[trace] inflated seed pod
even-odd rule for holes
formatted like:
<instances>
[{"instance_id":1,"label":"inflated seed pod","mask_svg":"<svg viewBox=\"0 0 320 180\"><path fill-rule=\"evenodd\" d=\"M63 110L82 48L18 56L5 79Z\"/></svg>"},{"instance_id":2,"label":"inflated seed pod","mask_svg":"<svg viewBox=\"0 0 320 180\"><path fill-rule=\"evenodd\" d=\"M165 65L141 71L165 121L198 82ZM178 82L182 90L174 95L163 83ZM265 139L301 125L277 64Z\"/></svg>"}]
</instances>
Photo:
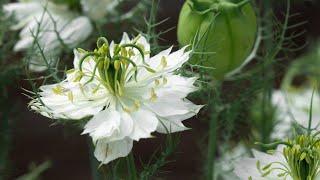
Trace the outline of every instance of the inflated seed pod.
<instances>
[{"instance_id":1,"label":"inflated seed pod","mask_svg":"<svg viewBox=\"0 0 320 180\"><path fill-rule=\"evenodd\" d=\"M252 51L257 37L257 18L253 8L250 2L246 0L242 1L234 0L186 0L180 13L178 28L178 40L181 46L192 44L194 49L197 53L192 58L191 63L212 67L214 68L211 72L214 77L218 79L223 79L225 75L240 66L247 58Z\"/></svg>"}]
</instances>

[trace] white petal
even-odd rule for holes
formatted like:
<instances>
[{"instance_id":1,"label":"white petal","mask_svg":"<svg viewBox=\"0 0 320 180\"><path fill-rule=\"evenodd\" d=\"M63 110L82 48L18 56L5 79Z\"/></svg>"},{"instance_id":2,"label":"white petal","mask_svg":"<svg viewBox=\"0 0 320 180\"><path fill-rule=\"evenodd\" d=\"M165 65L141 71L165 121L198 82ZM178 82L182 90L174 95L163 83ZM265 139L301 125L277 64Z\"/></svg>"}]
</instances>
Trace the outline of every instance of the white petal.
<instances>
[{"instance_id":1,"label":"white petal","mask_svg":"<svg viewBox=\"0 0 320 180\"><path fill-rule=\"evenodd\" d=\"M74 69L79 69L79 65L80 59L85 55L78 50L79 49L74 49L73 51L74 55L74 58L73 63Z\"/></svg>"},{"instance_id":2,"label":"white petal","mask_svg":"<svg viewBox=\"0 0 320 180\"><path fill-rule=\"evenodd\" d=\"M122 38L120 44L126 44L131 42L131 39L130 39L128 34L125 32L124 32L122 36Z\"/></svg>"},{"instance_id":3,"label":"white petal","mask_svg":"<svg viewBox=\"0 0 320 180\"><path fill-rule=\"evenodd\" d=\"M32 2L28 3L13 3L5 4L3 7L6 16L14 16L14 18L17 22L18 20L18 24L11 28L13 29L19 29L29 22L28 21L33 17L31 16L33 14L41 11L43 8L41 4L36 2Z\"/></svg>"},{"instance_id":4,"label":"white petal","mask_svg":"<svg viewBox=\"0 0 320 180\"><path fill-rule=\"evenodd\" d=\"M161 66L161 61L162 57L166 57L169 56L170 52L171 52L173 47L171 45L171 47L167 49L162 51L156 55L150 58L151 59L146 59L146 63L149 65L150 65L151 68L156 69L157 69L160 64Z\"/></svg>"},{"instance_id":5,"label":"white petal","mask_svg":"<svg viewBox=\"0 0 320 180\"><path fill-rule=\"evenodd\" d=\"M89 19L87 17L81 16L79 17L74 19L68 24L63 29L60 35L66 45L67 45L71 48L75 47L78 44L82 42L91 34L92 30L93 29Z\"/></svg>"},{"instance_id":6,"label":"white petal","mask_svg":"<svg viewBox=\"0 0 320 180\"><path fill-rule=\"evenodd\" d=\"M180 68L183 64L189 60L190 50L189 52L185 52L185 47L177 51L170 54L172 47L162 52L161 52L155 56L150 58L146 59L147 65L148 63L150 67L156 71L155 73L147 72L149 71L143 70L139 71L138 76L138 80L141 82L146 81L148 84L148 82L153 80L158 77L171 73Z\"/></svg>"},{"instance_id":7,"label":"white petal","mask_svg":"<svg viewBox=\"0 0 320 180\"><path fill-rule=\"evenodd\" d=\"M194 107L190 107L191 110L187 113L179 115L175 115L163 117L158 117L160 121L157 128L157 132L162 133L172 133L186 130L190 129L183 125L182 121L190 118L196 115L203 106L201 105L195 105L191 104L189 105Z\"/></svg>"},{"instance_id":8,"label":"white petal","mask_svg":"<svg viewBox=\"0 0 320 180\"><path fill-rule=\"evenodd\" d=\"M150 45L146 38L147 37L142 36L144 35L139 34L138 37L139 37L137 41L137 44L143 46L145 52L147 53L146 58L148 58L150 53Z\"/></svg>"},{"instance_id":9,"label":"white petal","mask_svg":"<svg viewBox=\"0 0 320 180\"><path fill-rule=\"evenodd\" d=\"M250 176L253 180L267 180L267 178L263 178L260 173L256 167L257 160L252 158L243 158L237 162L235 167L234 172L241 180L248 180Z\"/></svg>"},{"instance_id":10,"label":"white petal","mask_svg":"<svg viewBox=\"0 0 320 180\"><path fill-rule=\"evenodd\" d=\"M80 119L89 116L97 114L100 110L112 100L106 93L106 91L99 91L96 93L92 92L95 87L86 86L81 89L79 85L73 83L65 82L61 83L47 86L43 86L40 88L44 92L40 92L41 97L40 98L43 103L50 109L50 113L55 117L67 119ZM54 93L54 88L61 87L65 93L58 94ZM72 99L67 95L71 93Z\"/></svg>"},{"instance_id":11,"label":"white petal","mask_svg":"<svg viewBox=\"0 0 320 180\"><path fill-rule=\"evenodd\" d=\"M167 79L166 80L166 82L163 86L162 84L159 86L155 86L155 88L157 95L161 97L166 96L166 94L170 94L175 93L177 97L183 98L187 97L187 95L199 89L193 85L197 78L189 78L178 75L169 75L163 78ZM163 79L159 79L162 80L163 82Z\"/></svg>"},{"instance_id":12,"label":"white petal","mask_svg":"<svg viewBox=\"0 0 320 180\"><path fill-rule=\"evenodd\" d=\"M132 119L134 123L134 127L130 137L131 138L137 141L142 138L149 138L151 137L151 133L155 131L158 125L158 120L155 115L155 114L150 111L141 108L137 111L133 112L130 114Z\"/></svg>"},{"instance_id":13,"label":"white petal","mask_svg":"<svg viewBox=\"0 0 320 180\"><path fill-rule=\"evenodd\" d=\"M34 40L34 38L30 37L25 37L27 38L23 38L18 41L15 45L14 47L14 51L19 51L27 49L30 47L31 47L32 44Z\"/></svg>"},{"instance_id":14,"label":"white petal","mask_svg":"<svg viewBox=\"0 0 320 180\"><path fill-rule=\"evenodd\" d=\"M120 113L121 117L120 131L122 136L124 137L128 136L132 133L134 125L134 123L130 115L126 112L121 111Z\"/></svg>"},{"instance_id":15,"label":"white petal","mask_svg":"<svg viewBox=\"0 0 320 180\"><path fill-rule=\"evenodd\" d=\"M96 145L95 151L94 153L97 160L104 164L106 164L118 158L127 156L130 152L132 148L133 144L133 142L131 139L127 138L124 138L126 139L110 142L109 142L106 140L99 140Z\"/></svg>"},{"instance_id":16,"label":"white petal","mask_svg":"<svg viewBox=\"0 0 320 180\"><path fill-rule=\"evenodd\" d=\"M49 1L43 0L36 0L32 1L28 1L17 3L13 3L5 5L5 10L8 15L12 15L17 22L12 28L23 28L20 33L20 41L15 45L14 49L15 51L26 50L32 46L34 39L33 34L37 34L38 42L47 59L57 55L61 50L64 44L70 48L74 47L88 37L92 31L92 27L89 18L82 16L76 18L76 13L69 11L68 7L63 5L57 5ZM44 64L34 63L30 65L30 70L34 70L38 71L46 69ZM56 34L59 33L59 36Z\"/></svg>"},{"instance_id":17,"label":"white petal","mask_svg":"<svg viewBox=\"0 0 320 180\"><path fill-rule=\"evenodd\" d=\"M168 134L171 133L183 131L190 129L186 127L185 127L181 121L179 120L172 120L165 118L158 117L159 121L158 127L157 128L157 132L162 133Z\"/></svg>"},{"instance_id":18,"label":"white petal","mask_svg":"<svg viewBox=\"0 0 320 180\"><path fill-rule=\"evenodd\" d=\"M85 125L84 130L82 134L86 134L89 133L95 143L97 139L110 138L111 138L119 133L120 129L120 113L116 111L111 111L107 109L102 111L97 114Z\"/></svg>"},{"instance_id":19,"label":"white petal","mask_svg":"<svg viewBox=\"0 0 320 180\"><path fill-rule=\"evenodd\" d=\"M82 61L82 72L86 74L87 75L86 78L83 79L83 83L84 83L90 79L94 71L95 65L96 67L96 62L94 60L91 56L87 57ZM86 54L86 52L82 52L85 50L75 49L74 50L74 59L73 63L75 71L80 69L79 64L82 59ZM96 71L96 76L98 77L100 76L98 71ZM69 80L73 79L72 77L68 78Z\"/></svg>"},{"instance_id":20,"label":"white petal","mask_svg":"<svg viewBox=\"0 0 320 180\"><path fill-rule=\"evenodd\" d=\"M158 97L156 101L152 102L153 101L146 102L145 105L149 108L155 113L159 116L164 117L179 115L183 115L192 112L196 113L195 109L197 109L202 108L195 105L194 105L189 101L185 99L181 99L174 93L170 93L172 94L166 94L166 96L162 97Z\"/></svg>"},{"instance_id":21,"label":"white petal","mask_svg":"<svg viewBox=\"0 0 320 180\"><path fill-rule=\"evenodd\" d=\"M168 70L173 71L181 67L184 63L188 61L190 57L190 51L185 52L185 51L187 47L184 47L179 50L172 53L168 56L168 61L167 59L168 65L167 69L170 69Z\"/></svg>"}]
</instances>

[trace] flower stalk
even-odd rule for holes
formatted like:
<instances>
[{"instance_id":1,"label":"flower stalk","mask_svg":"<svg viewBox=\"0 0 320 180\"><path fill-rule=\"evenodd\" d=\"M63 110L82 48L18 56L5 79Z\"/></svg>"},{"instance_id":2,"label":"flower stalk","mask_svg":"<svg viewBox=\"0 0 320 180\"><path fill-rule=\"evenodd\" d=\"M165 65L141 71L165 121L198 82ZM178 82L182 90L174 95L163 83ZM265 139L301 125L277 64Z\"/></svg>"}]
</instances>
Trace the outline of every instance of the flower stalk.
<instances>
[{"instance_id":1,"label":"flower stalk","mask_svg":"<svg viewBox=\"0 0 320 180\"><path fill-rule=\"evenodd\" d=\"M218 117L220 112L219 108L221 104L220 101L220 89L221 85L222 84L218 83L216 84L216 88L214 88L213 93L214 98L209 105L211 111L211 115L209 125L209 136L208 141L207 160L207 180L212 180L214 176L215 172L214 170L215 164L216 144L217 142L217 125Z\"/></svg>"}]
</instances>

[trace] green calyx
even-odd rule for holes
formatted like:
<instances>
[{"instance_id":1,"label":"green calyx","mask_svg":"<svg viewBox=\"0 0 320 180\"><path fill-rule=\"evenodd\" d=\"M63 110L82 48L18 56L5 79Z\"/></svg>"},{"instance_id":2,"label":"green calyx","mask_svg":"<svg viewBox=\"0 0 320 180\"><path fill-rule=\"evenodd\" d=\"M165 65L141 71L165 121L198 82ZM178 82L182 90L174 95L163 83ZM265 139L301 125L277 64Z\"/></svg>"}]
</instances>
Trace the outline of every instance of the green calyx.
<instances>
[{"instance_id":1,"label":"green calyx","mask_svg":"<svg viewBox=\"0 0 320 180\"><path fill-rule=\"evenodd\" d=\"M83 66L84 61L89 57L93 58L95 62L95 66L92 73L88 76L90 76L89 80L84 83L87 84L91 82L95 79L98 79L104 87L108 89L108 91L117 96L122 96L123 94L124 87L129 75L130 77L133 73L133 77L136 81L137 79L138 68L141 67L145 68L149 71L153 70L146 64L144 60L146 52L145 51L143 45L137 44L138 37L130 43L126 44L115 44L111 55L110 51L110 47L108 42L106 38L100 37L97 41L97 47L94 51L90 52L86 52L84 56L80 59L79 64L79 69L84 75L86 71ZM131 58L136 55L138 51L142 59L143 65L138 67L136 63ZM96 72L98 72L99 76L96 76Z\"/></svg>"},{"instance_id":2,"label":"green calyx","mask_svg":"<svg viewBox=\"0 0 320 180\"><path fill-rule=\"evenodd\" d=\"M288 176L291 176L293 180L315 180L318 175L320 171L320 140L317 136L318 134L312 136L306 135L300 135L296 136L293 140L289 140L285 142L278 142L271 145L280 144L286 145L283 149L283 155L287 163L286 165L282 162L273 162L261 167L259 161L257 161L257 167L263 177L266 177L273 172L272 171L276 170L280 173L277 174L278 177L283 177L284 179Z\"/></svg>"}]
</instances>

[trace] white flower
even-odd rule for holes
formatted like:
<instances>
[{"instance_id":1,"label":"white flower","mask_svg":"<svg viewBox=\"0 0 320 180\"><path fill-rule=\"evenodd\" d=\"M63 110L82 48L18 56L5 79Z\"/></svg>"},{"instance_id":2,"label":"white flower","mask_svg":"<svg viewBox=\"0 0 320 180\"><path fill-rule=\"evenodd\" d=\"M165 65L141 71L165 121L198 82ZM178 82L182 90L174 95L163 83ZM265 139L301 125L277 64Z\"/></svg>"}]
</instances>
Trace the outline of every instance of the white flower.
<instances>
[{"instance_id":1,"label":"white flower","mask_svg":"<svg viewBox=\"0 0 320 180\"><path fill-rule=\"evenodd\" d=\"M86 39L92 33L92 26L89 19L85 16L81 16L74 12L72 12L65 6L61 5L57 5L49 1L43 0L35 0L23 1L21 0L20 2L10 3L3 6L5 12L7 16L12 16L16 24L10 28L14 30L22 29L20 32L20 39L14 47L15 51L25 50L33 46L34 40L34 36L38 36L38 42L50 64L52 59L60 52L64 45L69 48L73 48L78 44ZM33 57L29 65L30 69L34 71L42 71L46 69L47 65L41 57Z\"/></svg>"},{"instance_id":2,"label":"white flower","mask_svg":"<svg viewBox=\"0 0 320 180\"><path fill-rule=\"evenodd\" d=\"M140 35L133 39L129 39L128 35L125 32L120 44L109 43L103 38L97 41L98 49L92 52L87 52L80 49L74 51L75 56L74 61L74 69L68 71L66 79L60 83L51 85L41 86L40 98L33 100L30 104L31 108L39 112L43 115L54 118L75 119L80 119L86 117L92 117L89 122L85 125L83 134L89 134L96 144L96 148L95 155L98 160L105 164L119 157L126 156L131 150L133 140L137 141L142 138L147 138L151 137L151 133L156 131L162 133L182 131L187 129L182 123L182 121L196 115L202 106L194 104L186 99L186 95L198 89L193 84L197 78L189 78L173 73L179 68L189 59L190 52L185 52L185 48L179 50L170 54L172 48L167 49L150 58L150 46L146 39Z\"/></svg>"},{"instance_id":3,"label":"white flower","mask_svg":"<svg viewBox=\"0 0 320 180\"><path fill-rule=\"evenodd\" d=\"M240 179L245 180L303 180L301 179L310 180L319 180L320 178L319 174L320 170L320 149L319 138L315 135L298 135L293 140L289 140L286 142L282 142L283 145L279 145L275 151L271 154L269 154L253 150L253 158L243 158L237 161L235 165L235 173Z\"/></svg>"},{"instance_id":4,"label":"white flower","mask_svg":"<svg viewBox=\"0 0 320 180\"><path fill-rule=\"evenodd\" d=\"M311 99L313 90L311 89L299 89L295 90L287 91L286 92L278 90L273 92L272 98L272 102L276 107L276 115L278 123L275 127L274 133L272 135L273 138L281 139L287 136L292 129L292 123L296 123L300 125L305 128L308 128L309 116ZM320 98L319 93L315 92L313 99L312 123L311 128L315 128L315 129L319 130L320 112Z\"/></svg>"}]
</instances>

